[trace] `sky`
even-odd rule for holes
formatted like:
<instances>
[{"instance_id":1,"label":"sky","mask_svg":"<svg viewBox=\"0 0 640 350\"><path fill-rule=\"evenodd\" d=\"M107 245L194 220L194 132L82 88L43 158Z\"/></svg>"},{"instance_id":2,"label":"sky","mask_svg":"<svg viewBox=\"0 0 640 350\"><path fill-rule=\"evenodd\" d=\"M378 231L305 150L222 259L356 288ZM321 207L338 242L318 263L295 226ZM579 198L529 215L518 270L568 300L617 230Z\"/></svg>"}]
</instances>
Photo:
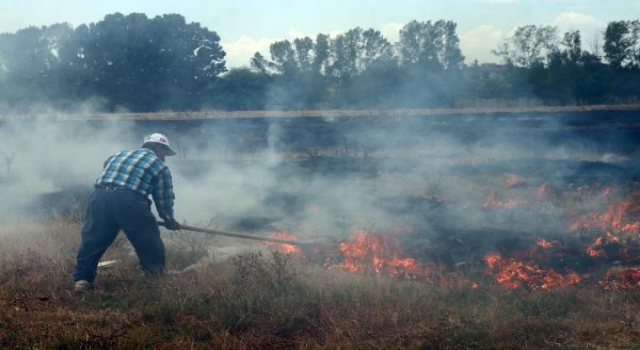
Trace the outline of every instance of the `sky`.
<instances>
[{"instance_id":1,"label":"sky","mask_svg":"<svg viewBox=\"0 0 640 350\"><path fill-rule=\"evenodd\" d=\"M452 20L457 23L461 49L468 64L476 59L480 62L497 62L497 57L491 53L517 27L530 24L557 26L560 34L570 30L581 30L584 49L591 51L602 44L602 35L609 21L640 19L640 1L636 0L370 0L366 1L344 0L160 0L0 0L0 33L11 33L29 26L44 26L65 22L75 27L100 21L108 14L119 12L123 14L143 13L150 17L172 13L182 14L188 23L197 22L220 36L222 46L226 53L227 68L247 66L251 57L258 51L269 59L269 45L275 41L308 36L312 38L321 33L333 36L357 27L378 30L392 43L397 42L399 30L411 20L422 21Z\"/></svg>"}]
</instances>

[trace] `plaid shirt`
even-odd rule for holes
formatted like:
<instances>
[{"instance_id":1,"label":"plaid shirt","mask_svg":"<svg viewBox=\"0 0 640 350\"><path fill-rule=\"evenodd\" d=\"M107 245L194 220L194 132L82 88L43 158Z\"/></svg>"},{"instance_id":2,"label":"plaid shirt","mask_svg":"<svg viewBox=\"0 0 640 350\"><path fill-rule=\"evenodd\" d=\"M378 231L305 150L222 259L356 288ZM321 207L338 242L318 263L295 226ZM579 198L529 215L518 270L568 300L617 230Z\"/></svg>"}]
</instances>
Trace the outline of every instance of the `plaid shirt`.
<instances>
[{"instance_id":1,"label":"plaid shirt","mask_svg":"<svg viewBox=\"0 0 640 350\"><path fill-rule=\"evenodd\" d=\"M133 151L123 151L110 156L104 163L104 168L101 177L96 180L95 187L106 186L114 186L127 188L142 194L146 197L151 193L159 215L163 219L173 219L173 208L175 196L174 196L171 173L169 169L160 158L156 156L154 152L145 148L141 148Z\"/></svg>"}]
</instances>

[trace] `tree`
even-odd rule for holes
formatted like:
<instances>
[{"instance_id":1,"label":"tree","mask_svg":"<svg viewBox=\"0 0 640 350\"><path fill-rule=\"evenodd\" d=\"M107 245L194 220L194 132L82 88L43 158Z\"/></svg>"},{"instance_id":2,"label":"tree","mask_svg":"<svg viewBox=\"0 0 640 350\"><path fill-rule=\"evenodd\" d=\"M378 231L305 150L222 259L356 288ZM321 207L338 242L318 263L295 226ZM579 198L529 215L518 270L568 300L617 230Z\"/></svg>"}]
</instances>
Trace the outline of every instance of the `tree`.
<instances>
[{"instance_id":1,"label":"tree","mask_svg":"<svg viewBox=\"0 0 640 350\"><path fill-rule=\"evenodd\" d=\"M639 47L640 41L639 37L640 33L640 21L637 20L633 21L616 21L608 23L605 33L605 39L604 48L605 56L613 68L621 68L630 65L638 65L640 62L640 51Z\"/></svg>"},{"instance_id":2,"label":"tree","mask_svg":"<svg viewBox=\"0 0 640 350\"><path fill-rule=\"evenodd\" d=\"M329 57L329 39L327 35L320 34L315 41L308 37L294 39L293 42L286 40L274 42L270 47L271 60L267 60L262 54L256 52L251 60L251 67L255 72L269 77L270 87L268 94L270 107L287 109L296 108L307 108L321 105L327 96L327 82L323 74L326 70Z\"/></svg>"},{"instance_id":3,"label":"tree","mask_svg":"<svg viewBox=\"0 0 640 350\"><path fill-rule=\"evenodd\" d=\"M330 43L330 63L327 69L327 74L336 78L340 81L346 82L350 78L355 77L358 73L360 64L359 59L362 55L364 48L364 44L362 38L362 28L354 28L343 34L337 35Z\"/></svg>"},{"instance_id":4,"label":"tree","mask_svg":"<svg viewBox=\"0 0 640 350\"><path fill-rule=\"evenodd\" d=\"M326 74L333 80L334 102L338 107L347 107L360 106L367 102L379 101L380 97L388 97L389 79L393 80L397 65L393 50L393 45L378 31L373 29L363 30L359 28L354 28L330 41L330 55L326 69Z\"/></svg>"},{"instance_id":5,"label":"tree","mask_svg":"<svg viewBox=\"0 0 640 350\"><path fill-rule=\"evenodd\" d=\"M56 70L59 65L59 51L62 44L67 41L72 32L71 27L66 23L43 27L29 27L18 31L14 34L5 33L0 35L0 81L1 85L0 94L12 108L18 108L33 109L35 105L34 101L45 101L59 96L60 90L55 80L56 76Z\"/></svg>"},{"instance_id":6,"label":"tree","mask_svg":"<svg viewBox=\"0 0 640 350\"><path fill-rule=\"evenodd\" d=\"M444 24L444 34L443 57L440 59L445 69L451 70L456 69L460 69L464 62L464 57L459 47L459 39L457 35L456 30L457 24L452 21L445 21Z\"/></svg>"},{"instance_id":7,"label":"tree","mask_svg":"<svg viewBox=\"0 0 640 350\"><path fill-rule=\"evenodd\" d=\"M219 44L220 39L216 33L202 27L197 23L187 24L181 15L169 14L149 19L144 14L134 13L125 16L119 13L107 15L98 23L78 27L72 40L63 49L69 67L69 71L77 80L76 85L81 89L86 88L89 93L107 98L109 110L122 107L135 111L152 111L162 109L173 109L180 110L197 108L206 98L204 94L208 85L212 84L218 75L226 70L224 59L225 53Z\"/></svg>"},{"instance_id":8,"label":"tree","mask_svg":"<svg viewBox=\"0 0 640 350\"><path fill-rule=\"evenodd\" d=\"M448 106L452 104L455 97L461 90L461 74L460 69L463 65L464 59L459 47L459 39L456 33L456 23L451 21L439 20L435 22L419 22L414 20L406 24L400 31L400 39L396 46L396 50L402 73L401 85L398 95L408 97L398 101L402 104L397 107L409 107L416 108Z\"/></svg>"},{"instance_id":9,"label":"tree","mask_svg":"<svg viewBox=\"0 0 640 350\"><path fill-rule=\"evenodd\" d=\"M264 110L267 106L267 89L270 82L270 77L262 73L256 72L246 68L241 68L237 69L232 69L217 80L211 91L212 101L213 107L217 109L230 110Z\"/></svg>"},{"instance_id":10,"label":"tree","mask_svg":"<svg viewBox=\"0 0 640 350\"><path fill-rule=\"evenodd\" d=\"M428 70L437 70L443 68L444 64L441 60L444 56L444 28L445 22L441 20L432 24L431 21L423 22L419 22L414 20L405 25L400 32L400 40L398 43L398 49L400 64L407 66L420 66Z\"/></svg>"},{"instance_id":11,"label":"tree","mask_svg":"<svg viewBox=\"0 0 640 350\"><path fill-rule=\"evenodd\" d=\"M535 63L543 61L547 54L556 49L557 45L557 27L553 26L548 26L538 27L535 25L528 25L516 28L513 34L502 43L497 50L492 51L495 55L503 59L506 64L520 67L529 68Z\"/></svg>"}]
</instances>

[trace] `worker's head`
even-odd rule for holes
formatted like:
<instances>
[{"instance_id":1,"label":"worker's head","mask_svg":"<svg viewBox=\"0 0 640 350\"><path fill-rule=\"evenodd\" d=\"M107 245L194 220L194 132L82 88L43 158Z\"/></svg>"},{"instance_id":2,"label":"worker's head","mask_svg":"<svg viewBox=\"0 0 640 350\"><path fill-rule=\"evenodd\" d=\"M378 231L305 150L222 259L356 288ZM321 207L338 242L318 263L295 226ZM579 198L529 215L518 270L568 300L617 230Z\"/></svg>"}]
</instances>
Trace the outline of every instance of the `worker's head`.
<instances>
[{"instance_id":1,"label":"worker's head","mask_svg":"<svg viewBox=\"0 0 640 350\"><path fill-rule=\"evenodd\" d=\"M149 135L144 138L142 147L152 150L157 156L163 160L165 159L165 156L172 156L177 153L171 148L168 138L164 135L159 133L154 133Z\"/></svg>"}]
</instances>

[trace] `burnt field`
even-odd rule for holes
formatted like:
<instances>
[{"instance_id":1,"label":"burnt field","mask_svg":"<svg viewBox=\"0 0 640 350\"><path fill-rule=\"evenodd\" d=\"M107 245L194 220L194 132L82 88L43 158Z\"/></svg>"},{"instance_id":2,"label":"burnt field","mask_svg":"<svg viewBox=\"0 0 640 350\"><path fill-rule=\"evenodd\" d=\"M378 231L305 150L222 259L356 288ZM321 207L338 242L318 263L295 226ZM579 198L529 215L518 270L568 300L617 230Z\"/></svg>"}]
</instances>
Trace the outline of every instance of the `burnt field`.
<instances>
[{"instance_id":1,"label":"burnt field","mask_svg":"<svg viewBox=\"0 0 640 350\"><path fill-rule=\"evenodd\" d=\"M414 116L231 118L172 120L103 120L39 122L10 122L0 125L11 145L17 145L15 159L0 178L0 186L13 196L6 223L43 225L55 251L43 253L66 271L72 264L83 204L106 156L118 150L138 146L142 135L157 131L166 133L179 154L168 160L175 181L177 218L192 226L309 242L305 246L273 245L192 233L166 234L169 268L176 272L157 292L129 300L121 294L137 283L124 275L136 265L124 240L104 257L127 262L126 266L103 272L96 294L84 301L84 308L118 310L122 328L105 332L85 330L96 337L84 343L73 335L75 343L102 347L111 344L145 347L126 327L128 320L143 320L148 336L170 331L170 340L155 339L151 344L181 344L176 336L204 346L209 340L229 344L226 348L291 347L327 348L346 343L346 347L417 348L630 348L638 342L638 289L640 285L640 123L638 111L611 111L498 113ZM62 286L55 287L38 278L47 263L20 249L17 255L5 250L3 261L19 270L5 269L5 290L20 291L6 301L24 314L20 302L35 310L43 293L52 304L70 305L64 271L53 272ZM13 277L18 273L37 283L31 290ZM26 128L36 137L16 136ZM37 142L43 140L50 145L44 152ZM11 344L36 344L18 340ZM27 236L38 237L38 228ZM151 308L152 301L165 309ZM286 299L291 309L279 304Z\"/></svg>"},{"instance_id":2,"label":"burnt field","mask_svg":"<svg viewBox=\"0 0 640 350\"><path fill-rule=\"evenodd\" d=\"M512 274L505 286L535 288L575 283L606 284L614 268L634 276L628 283L637 284L640 279L635 270L637 247L640 175L637 148L640 141L640 123L637 111L544 112L413 116L238 118L202 120L72 121L64 129L67 136L81 138L92 130L110 129L127 130L122 143L136 145L134 137L157 130L167 133L180 154L169 161L176 182L177 214L187 222L230 231L263 235L278 232L300 239L324 240L329 247L313 258L325 265L355 264L351 270L371 269L418 279L432 267L451 269L467 266L490 266L493 255L495 272ZM60 189L39 196L33 207L45 216L81 216L82 202L90 190L90 178L83 185L63 175L59 183ZM512 256L523 256L535 271L530 282L517 271L501 271L505 266L514 268ZM365 251L348 263L350 253L341 251L339 245L359 238ZM394 245L373 253L368 245ZM404 262L388 263L391 257L410 260ZM558 282L549 282L547 274L558 277Z\"/></svg>"}]
</instances>

